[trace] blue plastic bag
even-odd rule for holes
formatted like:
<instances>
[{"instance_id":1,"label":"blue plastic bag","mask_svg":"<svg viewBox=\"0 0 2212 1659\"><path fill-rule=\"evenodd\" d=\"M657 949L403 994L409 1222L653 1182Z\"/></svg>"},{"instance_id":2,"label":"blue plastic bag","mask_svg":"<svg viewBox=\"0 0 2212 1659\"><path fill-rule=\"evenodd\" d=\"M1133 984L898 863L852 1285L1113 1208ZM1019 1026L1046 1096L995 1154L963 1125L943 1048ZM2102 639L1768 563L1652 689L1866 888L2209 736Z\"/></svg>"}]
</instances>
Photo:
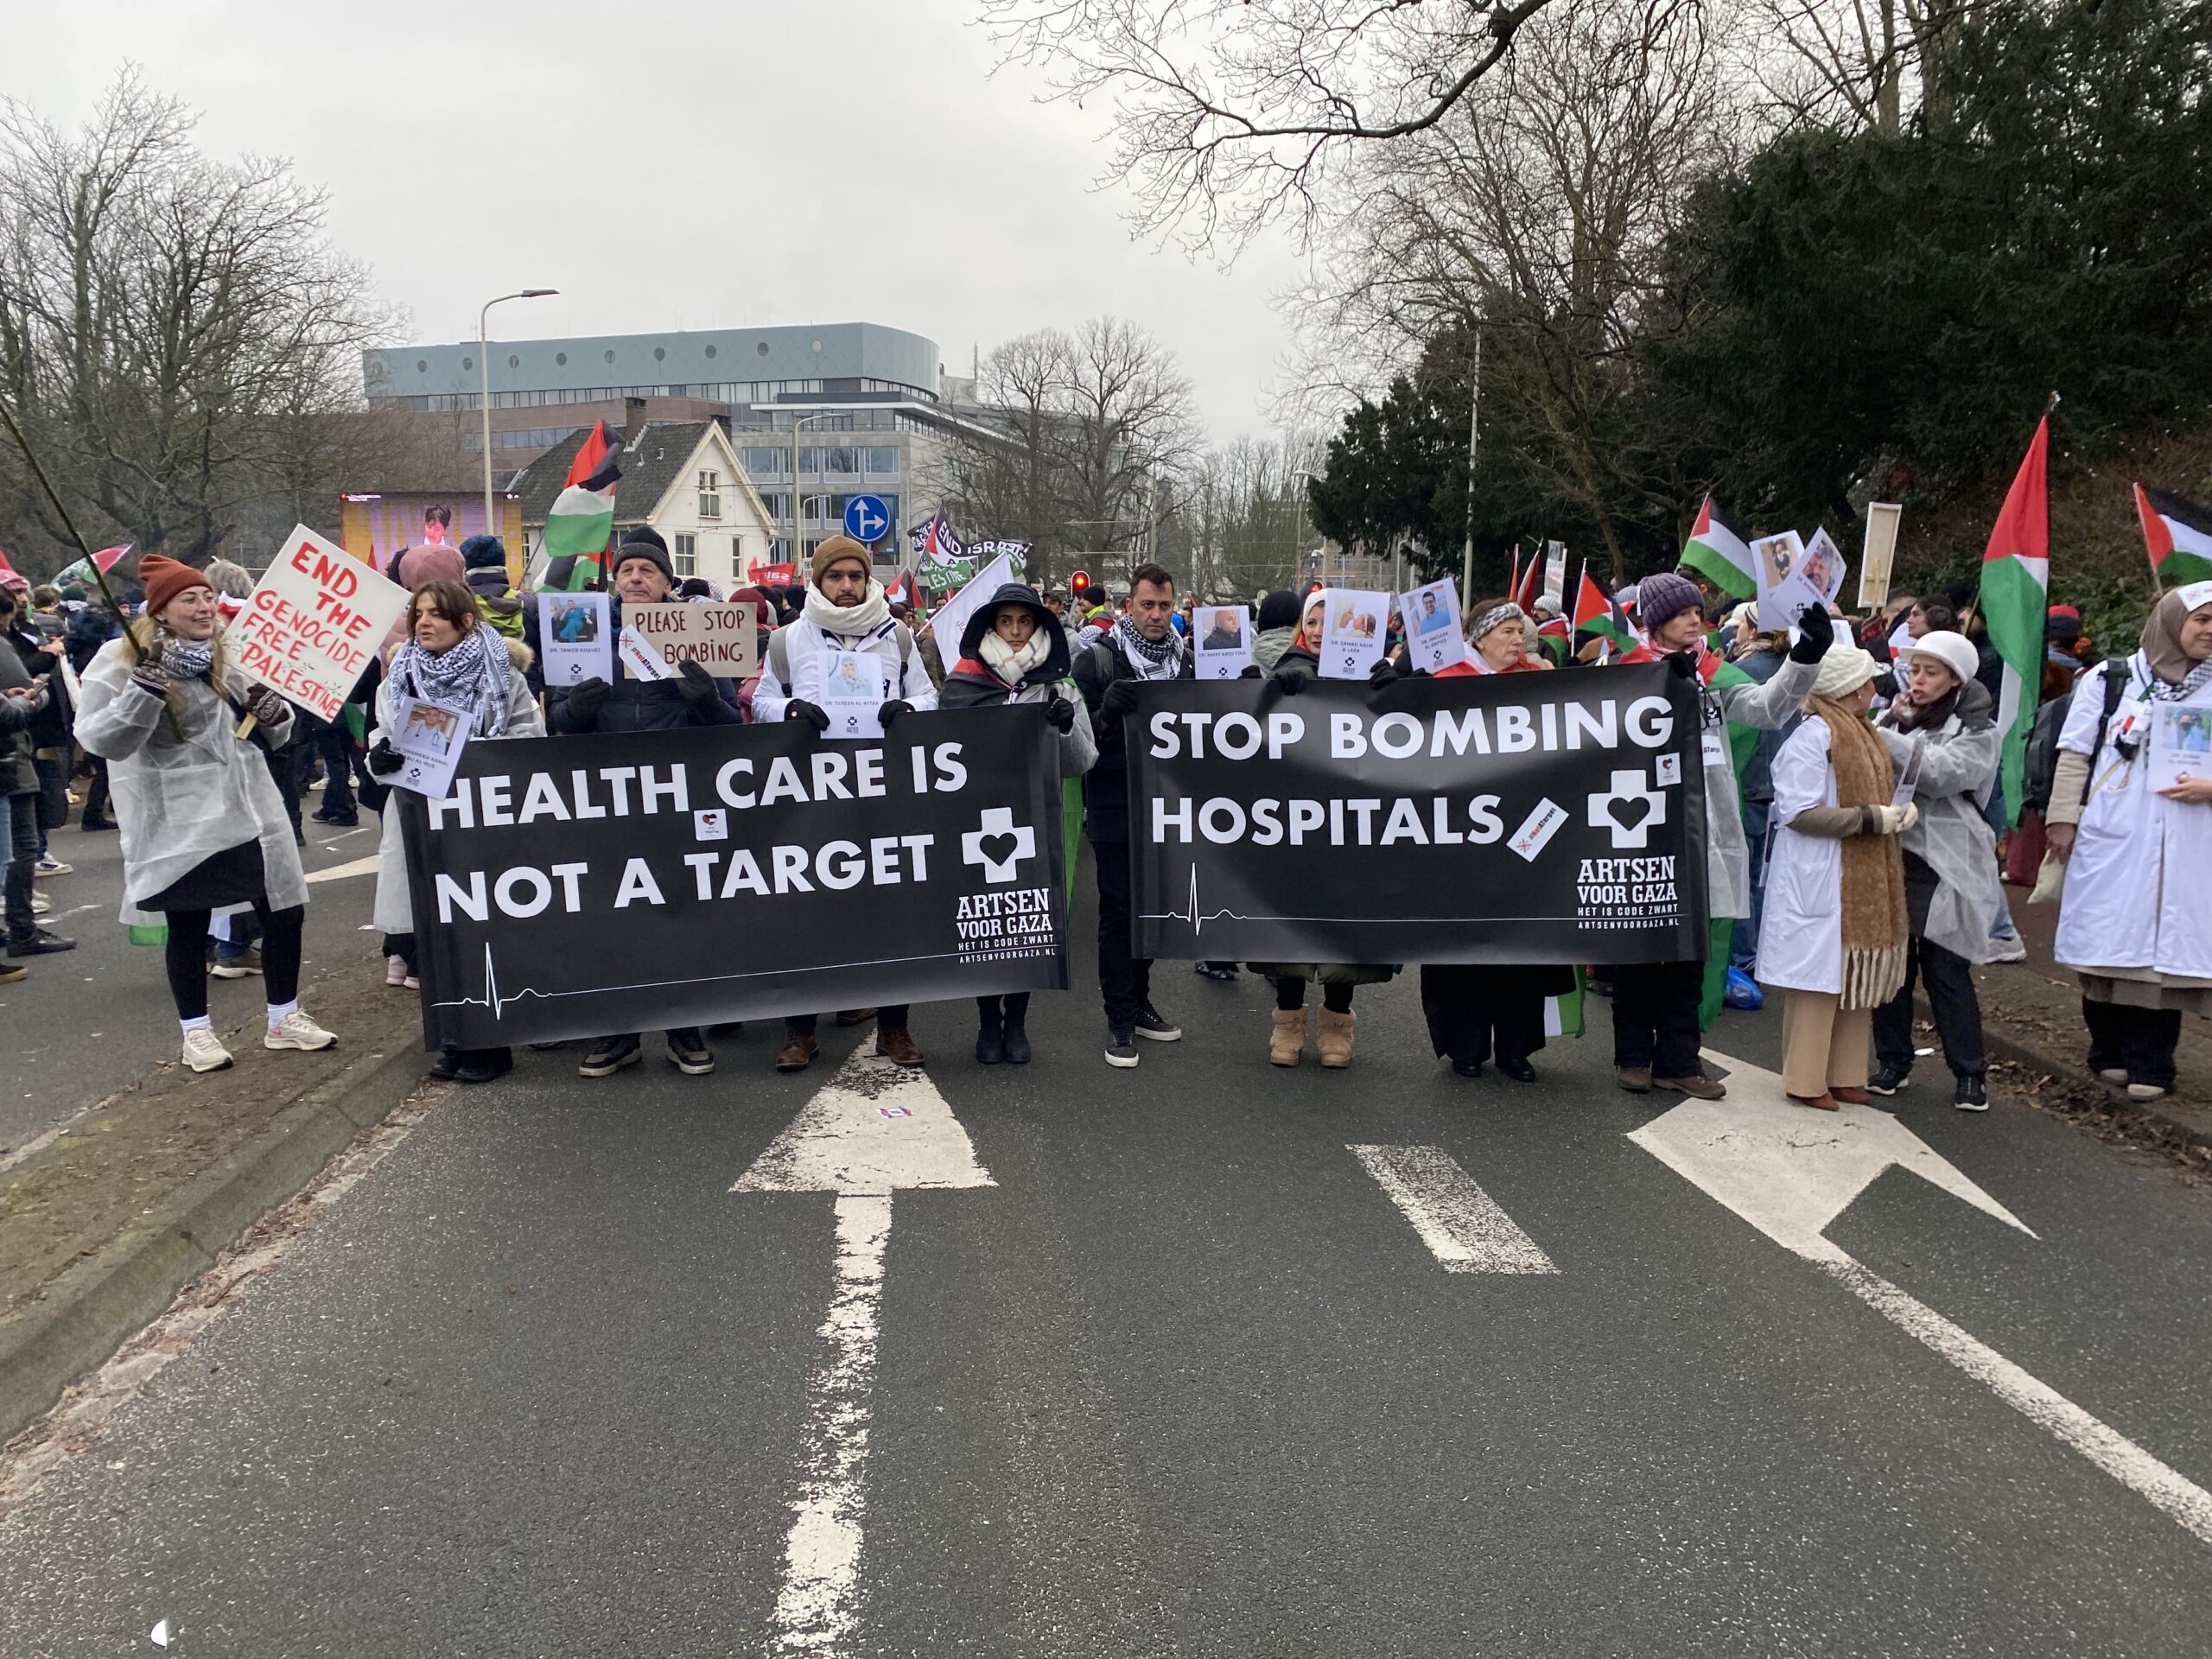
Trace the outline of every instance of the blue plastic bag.
<instances>
[{"instance_id":1,"label":"blue plastic bag","mask_svg":"<svg viewBox=\"0 0 2212 1659\"><path fill-rule=\"evenodd\" d=\"M1764 997L1760 986L1741 969L1732 966L1727 969L1724 998L1725 1007L1743 1011L1755 1011L1763 1007Z\"/></svg>"}]
</instances>

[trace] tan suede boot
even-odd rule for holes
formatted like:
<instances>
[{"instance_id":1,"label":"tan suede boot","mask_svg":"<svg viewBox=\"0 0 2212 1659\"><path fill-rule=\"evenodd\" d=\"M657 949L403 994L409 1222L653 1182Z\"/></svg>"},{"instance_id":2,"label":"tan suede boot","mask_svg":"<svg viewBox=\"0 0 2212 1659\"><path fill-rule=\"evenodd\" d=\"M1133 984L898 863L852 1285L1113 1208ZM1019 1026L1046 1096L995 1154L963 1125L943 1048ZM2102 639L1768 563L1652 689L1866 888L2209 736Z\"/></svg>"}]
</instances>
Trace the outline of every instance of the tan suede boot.
<instances>
[{"instance_id":1,"label":"tan suede boot","mask_svg":"<svg viewBox=\"0 0 2212 1659\"><path fill-rule=\"evenodd\" d=\"M1268 1057L1273 1065L1287 1067L1296 1066L1300 1063L1304 1051L1306 1029L1306 1011L1302 1007L1294 1010L1274 1009Z\"/></svg>"},{"instance_id":2,"label":"tan suede boot","mask_svg":"<svg viewBox=\"0 0 2212 1659\"><path fill-rule=\"evenodd\" d=\"M1349 1066L1352 1051L1356 1014L1349 1011L1338 1014L1324 1007L1319 1014L1318 1046L1321 1066L1331 1069L1341 1069Z\"/></svg>"}]
</instances>

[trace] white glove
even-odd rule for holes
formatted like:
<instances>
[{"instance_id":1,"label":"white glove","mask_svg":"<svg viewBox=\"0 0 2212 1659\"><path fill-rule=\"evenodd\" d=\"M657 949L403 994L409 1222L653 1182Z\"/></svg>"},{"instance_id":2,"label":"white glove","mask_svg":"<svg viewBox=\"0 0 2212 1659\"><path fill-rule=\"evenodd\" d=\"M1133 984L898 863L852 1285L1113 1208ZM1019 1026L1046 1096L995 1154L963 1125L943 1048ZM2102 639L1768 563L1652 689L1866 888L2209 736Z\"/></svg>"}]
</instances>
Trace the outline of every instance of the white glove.
<instances>
[{"instance_id":1,"label":"white glove","mask_svg":"<svg viewBox=\"0 0 2212 1659\"><path fill-rule=\"evenodd\" d=\"M1876 833L1883 836L1894 836L1907 831L1916 824L1919 817L1916 802L1908 801L1904 806L1884 806L1877 808Z\"/></svg>"}]
</instances>

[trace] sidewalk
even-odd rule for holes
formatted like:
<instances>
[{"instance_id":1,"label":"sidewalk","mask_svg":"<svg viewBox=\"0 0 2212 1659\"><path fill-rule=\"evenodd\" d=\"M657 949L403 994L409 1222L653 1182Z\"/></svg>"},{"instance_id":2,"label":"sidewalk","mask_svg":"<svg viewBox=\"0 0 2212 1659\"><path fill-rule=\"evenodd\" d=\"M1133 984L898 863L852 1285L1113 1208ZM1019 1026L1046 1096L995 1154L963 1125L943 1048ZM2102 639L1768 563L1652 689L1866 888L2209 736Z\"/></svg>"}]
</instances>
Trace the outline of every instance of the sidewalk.
<instances>
[{"instance_id":1,"label":"sidewalk","mask_svg":"<svg viewBox=\"0 0 2212 1659\"><path fill-rule=\"evenodd\" d=\"M418 998L385 987L382 963L353 964L318 976L305 996L340 1042L321 1053L269 1052L259 1045L259 1024L222 1034L237 1063L228 1071L195 1076L174 1059L0 1160L0 1440L43 1410L69 1380L99 1363L269 1209L300 1191L328 1160L408 1095L425 1076Z\"/></svg>"},{"instance_id":2,"label":"sidewalk","mask_svg":"<svg viewBox=\"0 0 2212 1659\"><path fill-rule=\"evenodd\" d=\"M2025 889L2006 887L2005 893L2028 957L2024 963L1984 965L1974 969L1987 1042L1993 1053L2058 1081L2078 1103L2097 1103L2113 1116L2135 1116L2163 1139L2177 1141L2212 1155L2212 1020L2185 1015L2177 1052L2177 1087L2160 1100L2146 1103L2131 1100L2124 1090L2097 1079L2086 1067L2088 1037L2081 1017L2078 982L2071 971L2057 965L2051 957L2057 909L2028 905ZM1927 1005L1923 995L1918 1001L1924 1019Z\"/></svg>"}]
</instances>

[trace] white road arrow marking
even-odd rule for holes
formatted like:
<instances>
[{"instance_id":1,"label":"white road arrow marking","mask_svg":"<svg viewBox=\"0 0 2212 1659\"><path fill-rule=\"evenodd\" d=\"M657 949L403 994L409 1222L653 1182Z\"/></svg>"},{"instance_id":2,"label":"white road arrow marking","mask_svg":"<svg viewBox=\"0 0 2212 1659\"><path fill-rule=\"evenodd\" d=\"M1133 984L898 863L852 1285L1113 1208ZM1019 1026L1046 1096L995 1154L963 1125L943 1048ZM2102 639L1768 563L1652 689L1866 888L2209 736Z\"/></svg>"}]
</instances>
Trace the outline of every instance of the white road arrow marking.
<instances>
[{"instance_id":1,"label":"white road arrow marking","mask_svg":"<svg viewBox=\"0 0 2212 1659\"><path fill-rule=\"evenodd\" d=\"M1545 1253L1445 1150L1433 1146L1352 1145L1348 1147L1391 1198L1447 1273L1550 1274L1558 1271Z\"/></svg>"},{"instance_id":2,"label":"white road arrow marking","mask_svg":"<svg viewBox=\"0 0 2212 1659\"><path fill-rule=\"evenodd\" d=\"M810 1374L807 1446L774 1616L778 1654L833 1655L842 1651L855 1628L865 1508L863 1482L885 1257L895 1190L989 1187L996 1184L976 1159L969 1137L930 1078L874 1055L869 1039L861 1045L732 1187L734 1192L835 1192L836 1281L829 1313L817 1334L827 1345Z\"/></svg>"},{"instance_id":3,"label":"white road arrow marking","mask_svg":"<svg viewBox=\"0 0 2212 1659\"><path fill-rule=\"evenodd\" d=\"M1859 1263L1824 1236L1825 1230L1885 1168L1904 1167L2032 1238L2032 1230L1890 1116L1867 1106L1844 1105L1837 1114L1817 1114L1786 1103L1778 1075L1716 1053L1730 1071L1731 1096L1725 1102L1686 1101L1627 1137L1775 1241L1819 1268L1870 1306L2206 1542L2212 1545L2212 1495L1926 1305Z\"/></svg>"}]
</instances>

